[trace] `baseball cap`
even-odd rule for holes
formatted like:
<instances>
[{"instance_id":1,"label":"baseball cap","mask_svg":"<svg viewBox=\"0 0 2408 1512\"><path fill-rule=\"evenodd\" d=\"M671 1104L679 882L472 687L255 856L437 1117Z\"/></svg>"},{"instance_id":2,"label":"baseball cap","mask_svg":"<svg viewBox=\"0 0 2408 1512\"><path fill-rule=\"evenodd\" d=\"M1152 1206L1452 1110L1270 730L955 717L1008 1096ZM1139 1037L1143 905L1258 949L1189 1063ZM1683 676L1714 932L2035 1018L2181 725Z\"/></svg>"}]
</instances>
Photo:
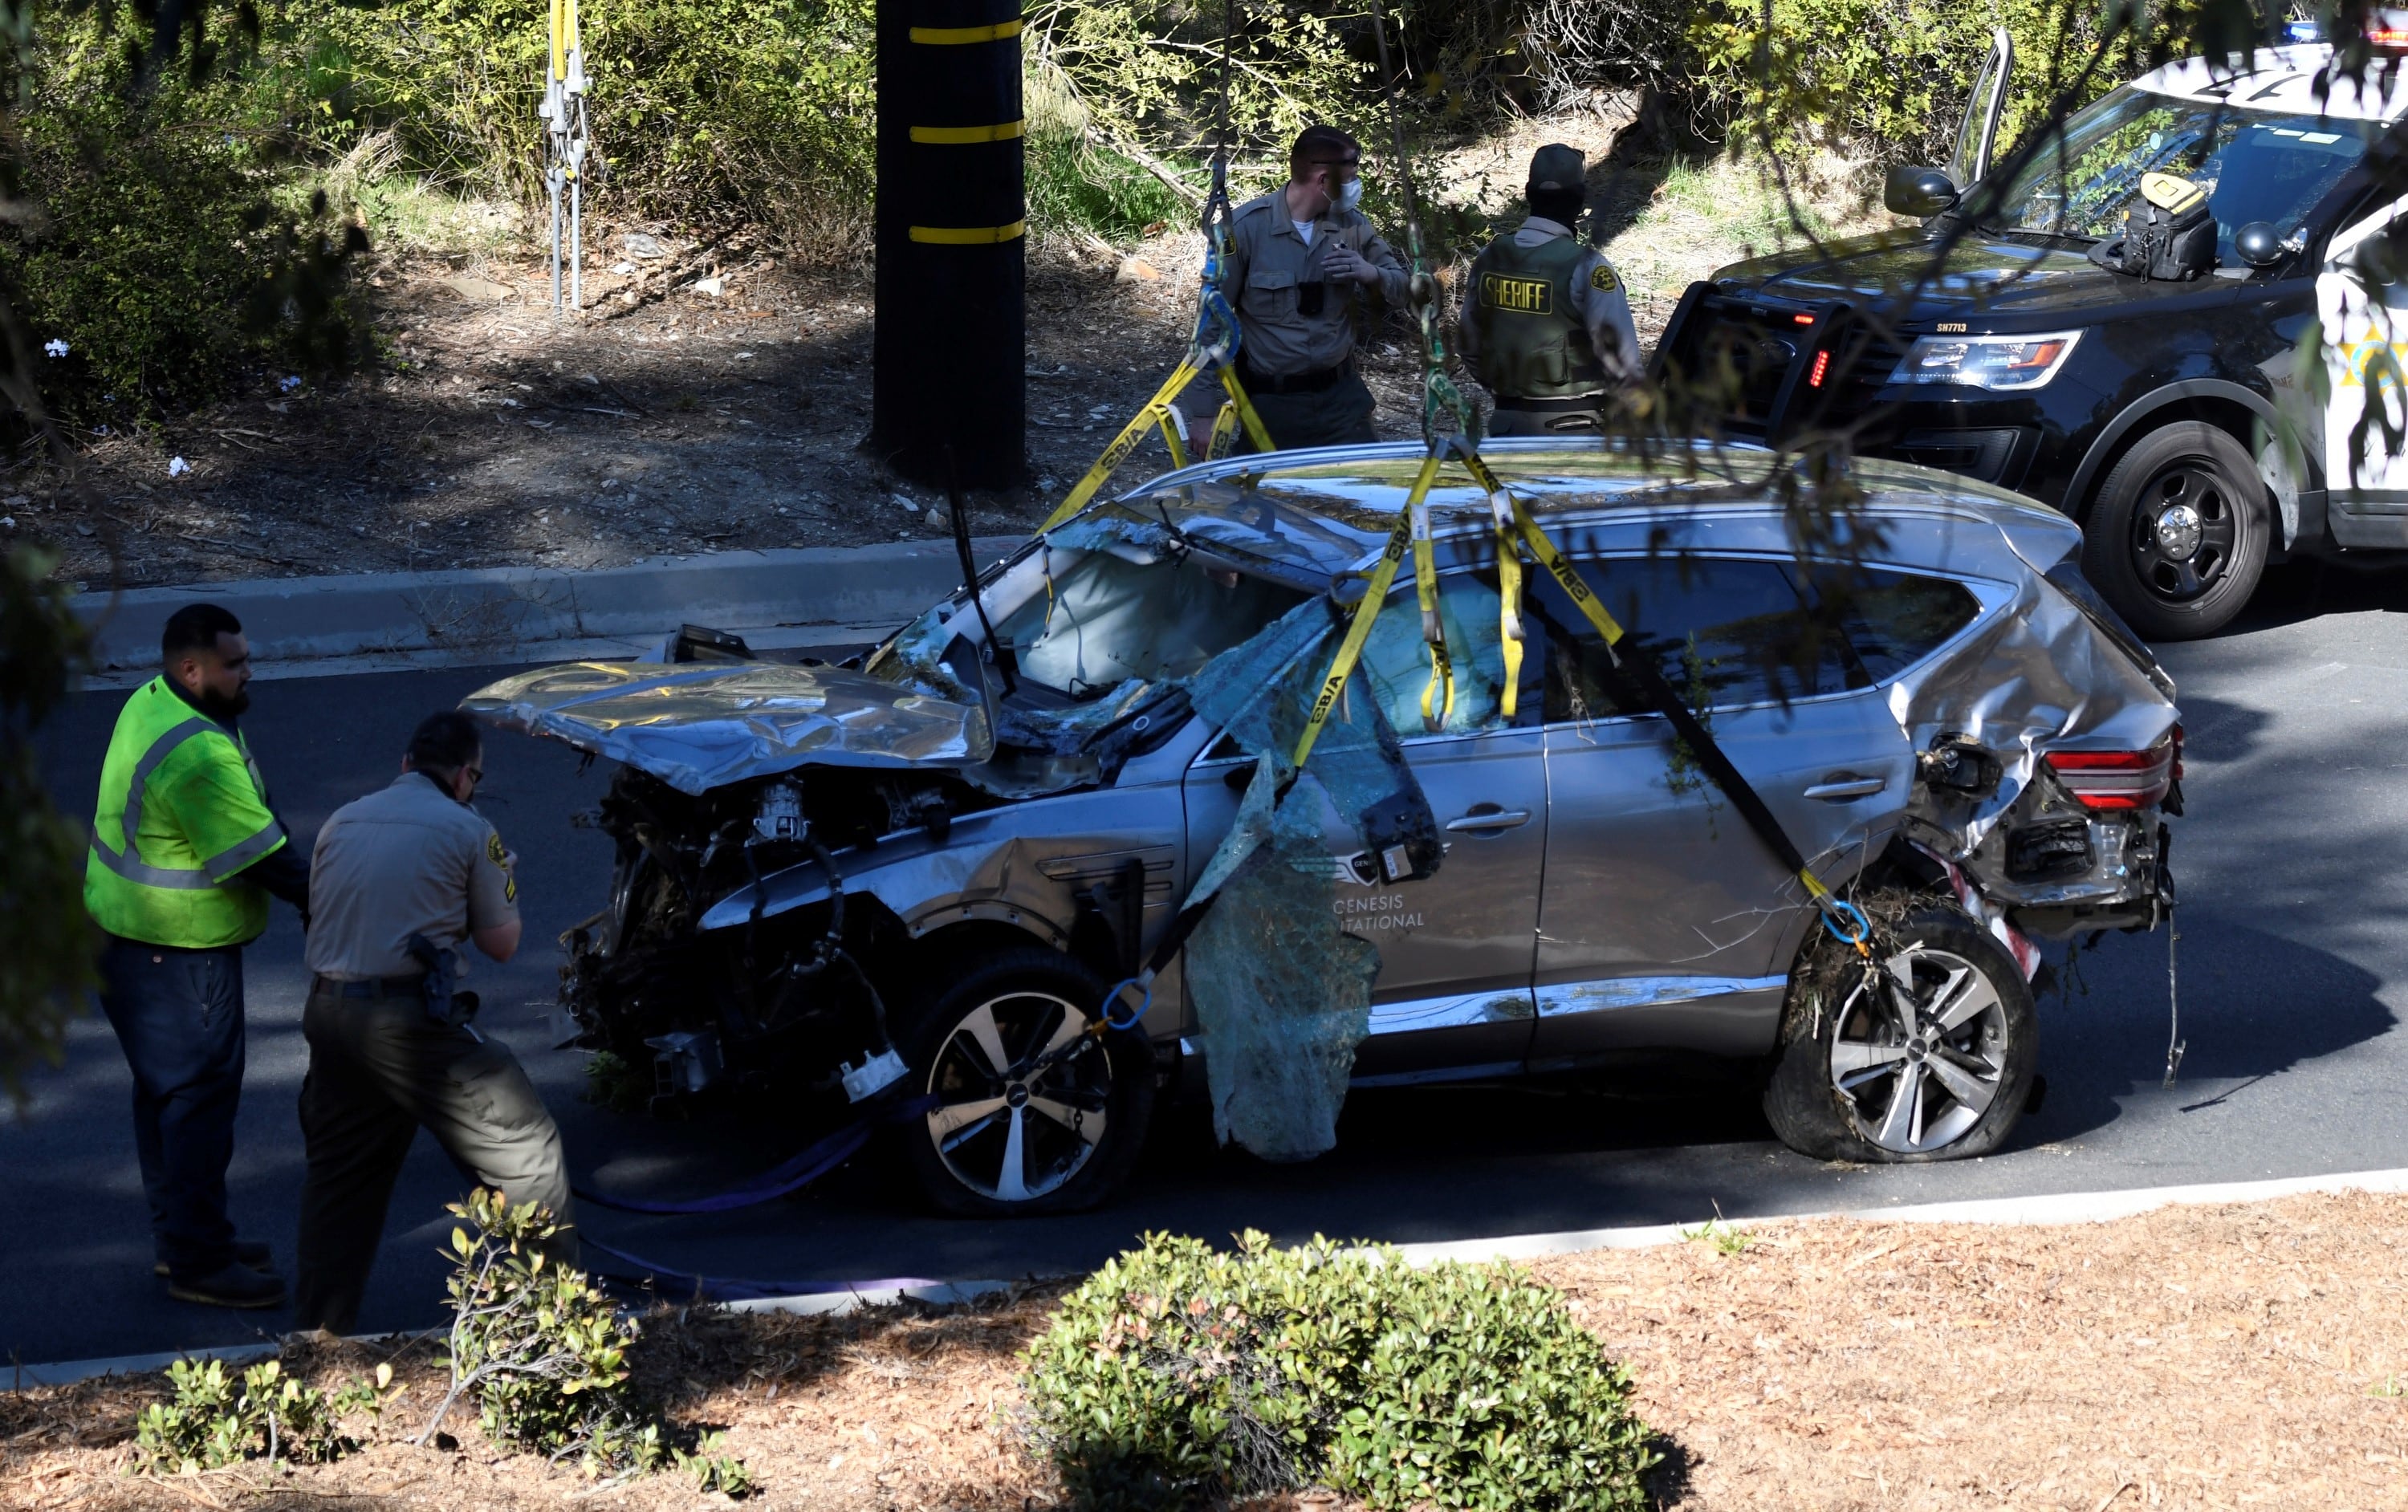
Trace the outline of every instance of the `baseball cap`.
<instances>
[{"instance_id":1,"label":"baseball cap","mask_svg":"<svg viewBox=\"0 0 2408 1512\"><path fill-rule=\"evenodd\" d=\"M1545 192L1555 192L1583 188L1584 180L1584 160L1580 150L1564 144L1548 144L1538 149L1531 161L1528 180L1529 188Z\"/></svg>"}]
</instances>

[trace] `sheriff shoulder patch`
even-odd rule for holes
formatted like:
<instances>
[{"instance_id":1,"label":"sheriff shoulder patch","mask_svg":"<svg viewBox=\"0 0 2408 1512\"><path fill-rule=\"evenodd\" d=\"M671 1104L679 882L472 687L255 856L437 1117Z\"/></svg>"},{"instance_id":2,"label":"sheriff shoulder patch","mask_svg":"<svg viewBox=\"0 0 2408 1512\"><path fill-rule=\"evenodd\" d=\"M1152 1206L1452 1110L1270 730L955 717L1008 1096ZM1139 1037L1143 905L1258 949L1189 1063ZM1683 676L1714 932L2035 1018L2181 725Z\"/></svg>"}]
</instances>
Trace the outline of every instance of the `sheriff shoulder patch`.
<instances>
[{"instance_id":1,"label":"sheriff shoulder patch","mask_svg":"<svg viewBox=\"0 0 2408 1512\"><path fill-rule=\"evenodd\" d=\"M506 901L514 904L516 897L515 877L509 863L509 855L496 832L489 830L485 849L488 858L502 871L505 882L504 892Z\"/></svg>"},{"instance_id":2,"label":"sheriff shoulder patch","mask_svg":"<svg viewBox=\"0 0 2408 1512\"><path fill-rule=\"evenodd\" d=\"M1602 292L1609 292L1618 287L1618 278L1610 264L1601 263L1591 271L1589 282L1593 289Z\"/></svg>"}]
</instances>

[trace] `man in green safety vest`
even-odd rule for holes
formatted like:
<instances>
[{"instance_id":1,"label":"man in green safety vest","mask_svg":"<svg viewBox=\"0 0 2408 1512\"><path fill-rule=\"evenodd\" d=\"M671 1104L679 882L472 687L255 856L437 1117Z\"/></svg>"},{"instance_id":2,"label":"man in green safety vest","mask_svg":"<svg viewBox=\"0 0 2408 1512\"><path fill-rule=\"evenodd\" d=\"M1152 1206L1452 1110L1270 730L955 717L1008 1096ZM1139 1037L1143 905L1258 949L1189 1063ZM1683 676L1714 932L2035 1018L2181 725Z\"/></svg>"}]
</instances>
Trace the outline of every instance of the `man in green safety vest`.
<instances>
[{"instance_id":1,"label":"man in green safety vest","mask_svg":"<svg viewBox=\"0 0 2408 1512\"><path fill-rule=\"evenodd\" d=\"M1569 146L1551 143L1533 154L1526 192L1529 216L1513 234L1497 238L1474 260L1464 293L1458 349L1496 402L1487 431L1497 437L1598 430L1609 389L1637 375L1639 348L1626 293L1612 264L1572 234L1585 199L1583 154Z\"/></svg>"},{"instance_id":2,"label":"man in green safety vest","mask_svg":"<svg viewBox=\"0 0 2408 1512\"><path fill-rule=\"evenodd\" d=\"M163 675L135 691L120 714L104 763L84 892L87 911L105 933L102 1003L132 1071L136 1146L153 1227L157 1269L178 1299L234 1307L274 1307L285 1292L265 1245L237 1239L227 1215L225 1182L246 1055L241 947L265 932L270 893L306 909L308 865L270 805L265 785L236 722L248 706L249 648L236 617L215 605L191 605L170 616L162 637Z\"/></svg>"}]
</instances>

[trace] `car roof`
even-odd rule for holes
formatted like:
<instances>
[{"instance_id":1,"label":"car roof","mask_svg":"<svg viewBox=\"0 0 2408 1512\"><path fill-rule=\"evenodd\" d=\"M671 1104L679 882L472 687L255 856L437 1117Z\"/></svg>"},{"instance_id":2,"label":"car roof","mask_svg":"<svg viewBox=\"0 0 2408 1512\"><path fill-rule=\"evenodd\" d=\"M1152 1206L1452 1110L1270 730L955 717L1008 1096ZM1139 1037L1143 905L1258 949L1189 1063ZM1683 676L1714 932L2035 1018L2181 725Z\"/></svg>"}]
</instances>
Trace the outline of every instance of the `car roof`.
<instances>
[{"instance_id":1,"label":"car roof","mask_svg":"<svg viewBox=\"0 0 2408 1512\"><path fill-rule=\"evenodd\" d=\"M1772 481L1779 454L1762 447L1683 445L1649 457L1618 441L1591 437L1490 439L1479 450L1499 480L1567 549L1658 549L1792 552L1793 535ZM1419 442L1395 442L1243 456L1178 469L1119 496L1111 506L1170 524L1197 546L1260 562L1275 572L1321 584L1333 574L1364 570L1383 550L1426 451ZM1978 571L1986 553L1994 573L2013 575L2014 558L2042 571L2079 548L2079 528L2062 514L2026 497L1937 469L1875 459L1855 459L1848 474L1867 493L1859 518L1877 526L1885 541L1867 558L1901 565ZM1460 462L1443 464L1429 495L1432 535L1485 547L1493 528L1488 500Z\"/></svg>"},{"instance_id":2,"label":"car roof","mask_svg":"<svg viewBox=\"0 0 2408 1512\"><path fill-rule=\"evenodd\" d=\"M2228 105L2239 108L2361 121L2390 121L2408 112L2408 58L2380 58L2363 79L2334 74L2334 49L2320 43L2267 48L2249 55L2233 55L2221 60L2194 58L2167 64L2135 80L2131 87L2142 91Z\"/></svg>"}]
</instances>

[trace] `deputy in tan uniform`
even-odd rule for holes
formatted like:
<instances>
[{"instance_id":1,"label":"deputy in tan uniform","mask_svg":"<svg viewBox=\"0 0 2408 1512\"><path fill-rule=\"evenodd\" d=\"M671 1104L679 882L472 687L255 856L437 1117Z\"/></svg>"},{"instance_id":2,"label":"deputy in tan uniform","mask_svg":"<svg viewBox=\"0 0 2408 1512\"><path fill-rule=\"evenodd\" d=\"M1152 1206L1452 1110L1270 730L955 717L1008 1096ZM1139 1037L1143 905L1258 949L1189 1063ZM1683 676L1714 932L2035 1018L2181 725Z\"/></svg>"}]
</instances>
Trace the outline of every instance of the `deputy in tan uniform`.
<instances>
[{"instance_id":1,"label":"deputy in tan uniform","mask_svg":"<svg viewBox=\"0 0 2408 1512\"><path fill-rule=\"evenodd\" d=\"M1241 335L1239 375L1273 440L1282 449L1374 441L1372 395L1354 369L1355 310L1377 297L1400 309L1408 299L1409 274L1395 253L1356 209L1361 195L1359 142L1333 127L1314 124L1301 133L1292 148L1289 184L1239 207L1233 214L1222 291L1237 313Z\"/></svg>"},{"instance_id":2,"label":"deputy in tan uniform","mask_svg":"<svg viewBox=\"0 0 2408 1512\"><path fill-rule=\"evenodd\" d=\"M1465 290L1457 349L1495 401L1488 434L1508 436L1598 431L1609 391L1639 376L1639 347L1626 291L1609 260L1573 235L1585 197L1584 156L1575 148L1550 143L1533 156L1526 192L1529 215L1513 234L1497 238L1474 260Z\"/></svg>"},{"instance_id":3,"label":"deputy in tan uniform","mask_svg":"<svg viewBox=\"0 0 2408 1512\"><path fill-rule=\"evenodd\" d=\"M313 975L303 1024L311 1057L299 1105L308 1164L300 1223L295 1326L344 1334L353 1326L380 1236L392 1189L419 1127L429 1129L467 1181L502 1191L513 1204L541 1203L566 1222L573 1217L559 1130L511 1052L452 1013L438 1020L426 990L427 969L409 949L413 935L435 949L454 953L468 942L497 963L509 961L521 940L513 860L492 825L469 806L483 771L481 734L468 716L448 710L427 717L412 736L398 777L388 787L339 808L319 832L312 867L307 962ZM574 1235L563 1234L552 1258L574 1262Z\"/></svg>"}]
</instances>

